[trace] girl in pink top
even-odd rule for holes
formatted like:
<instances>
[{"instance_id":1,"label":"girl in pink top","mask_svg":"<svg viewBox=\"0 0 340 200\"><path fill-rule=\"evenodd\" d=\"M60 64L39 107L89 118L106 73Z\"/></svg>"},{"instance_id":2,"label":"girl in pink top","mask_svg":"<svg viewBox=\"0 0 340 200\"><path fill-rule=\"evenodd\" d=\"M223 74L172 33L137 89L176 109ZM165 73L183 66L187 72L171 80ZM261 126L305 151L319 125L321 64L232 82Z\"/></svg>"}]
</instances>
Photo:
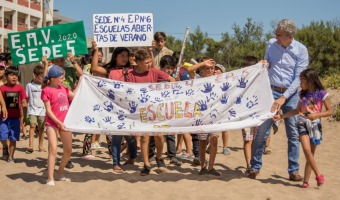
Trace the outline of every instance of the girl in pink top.
<instances>
[{"instance_id":1,"label":"girl in pink top","mask_svg":"<svg viewBox=\"0 0 340 200\"><path fill-rule=\"evenodd\" d=\"M55 162L57 151L58 135L58 131L63 145L63 153L58 171L59 181L65 181L70 182L71 180L63 175L63 171L65 166L70 159L71 154L72 150L72 136L70 131L66 131L64 123L63 123L69 108L69 98L73 98L74 93L64 86L63 87L64 75L64 71L60 66L54 65L48 70L48 85L42 90L41 97L44 103L46 111L46 129L48 140L48 163L47 161L48 169L48 176L47 185L52 186L54 185L54 175Z\"/></svg>"}]
</instances>

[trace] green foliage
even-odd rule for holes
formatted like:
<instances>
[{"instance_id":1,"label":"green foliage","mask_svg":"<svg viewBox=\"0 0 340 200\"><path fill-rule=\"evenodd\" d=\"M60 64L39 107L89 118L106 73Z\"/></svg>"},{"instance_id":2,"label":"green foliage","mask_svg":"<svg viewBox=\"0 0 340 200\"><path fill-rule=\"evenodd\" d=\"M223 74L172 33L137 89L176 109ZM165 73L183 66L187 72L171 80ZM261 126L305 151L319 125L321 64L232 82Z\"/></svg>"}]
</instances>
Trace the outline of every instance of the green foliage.
<instances>
[{"instance_id":1,"label":"green foliage","mask_svg":"<svg viewBox=\"0 0 340 200\"><path fill-rule=\"evenodd\" d=\"M335 121L340 121L340 103L339 103L335 106L332 117Z\"/></svg>"},{"instance_id":2,"label":"green foliage","mask_svg":"<svg viewBox=\"0 0 340 200\"><path fill-rule=\"evenodd\" d=\"M340 73L336 73L338 74L333 74L325 76L322 79L322 83L324 86L324 87L328 88L339 89L340 87Z\"/></svg>"}]
</instances>

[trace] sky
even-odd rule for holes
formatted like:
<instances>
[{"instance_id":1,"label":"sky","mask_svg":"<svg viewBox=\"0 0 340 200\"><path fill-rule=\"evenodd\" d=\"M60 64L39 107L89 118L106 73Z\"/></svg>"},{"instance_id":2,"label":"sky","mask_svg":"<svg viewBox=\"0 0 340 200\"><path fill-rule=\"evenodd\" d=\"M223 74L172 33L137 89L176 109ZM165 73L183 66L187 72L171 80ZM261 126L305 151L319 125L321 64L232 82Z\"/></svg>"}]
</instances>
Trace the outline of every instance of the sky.
<instances>
[{"instance_id":1,"label":"sky","mask_svg":"<svg viewBox=\"0 0 340 200\"><path fill-rule=\"evenodd\" d=\"M232 35L234 33L232 29L234 23L242 28L247 21L247 18L251 18L254 23L262 23L265 33L273 31L271 26L271 22L286 18L293 20L298 27L307 26L313 21L327 21L336 19L340 20L340 0L329 0L325 1L317 0L286 0L282 1L268 0L262 0L258 1L250 0L169 0L166 1L162 0L54 0L54 9L59 10L59 14L77 21L84 21L85 26L85 30L87 37L92 37L92 20L93 14L135 13L152 13L154 21L154 32L159 31L164 31L167 35L171 35L178 39L183 39L186 27L190 27L191 33L199 26L201 31L218 42L221 38L221 34L227 32Z\"/></svg>"}]
</instances>

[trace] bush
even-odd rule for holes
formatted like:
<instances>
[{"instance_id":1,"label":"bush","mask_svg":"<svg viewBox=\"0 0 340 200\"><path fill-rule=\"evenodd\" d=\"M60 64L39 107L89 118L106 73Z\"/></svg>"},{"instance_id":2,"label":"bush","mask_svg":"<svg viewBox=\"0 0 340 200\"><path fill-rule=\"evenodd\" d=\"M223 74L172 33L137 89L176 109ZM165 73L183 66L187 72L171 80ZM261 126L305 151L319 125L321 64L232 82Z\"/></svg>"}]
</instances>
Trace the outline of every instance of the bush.
<instances>
[{"instance_id":1,"label":"bush","mask_svg":"<svg viewBox=\"0 0 340 200\"><path fill-rule=\"evenodd\" d=\"M332 116L333 120L338 121L340 121L340 103L339 103L335 105L334 108L333 115Z\"/></svg>"},{"instance_id":2,"label":"bush","mask_svg":"<svg viewBox=\"0 0 340 200\"><path fill-rule=\"evenodd\" d=\"M336 89L340 88L340 74L336 73L338 74L333 74L323 77L322 80L321 80L325 88L331 88Z\"/></svg>"}]
</instances>

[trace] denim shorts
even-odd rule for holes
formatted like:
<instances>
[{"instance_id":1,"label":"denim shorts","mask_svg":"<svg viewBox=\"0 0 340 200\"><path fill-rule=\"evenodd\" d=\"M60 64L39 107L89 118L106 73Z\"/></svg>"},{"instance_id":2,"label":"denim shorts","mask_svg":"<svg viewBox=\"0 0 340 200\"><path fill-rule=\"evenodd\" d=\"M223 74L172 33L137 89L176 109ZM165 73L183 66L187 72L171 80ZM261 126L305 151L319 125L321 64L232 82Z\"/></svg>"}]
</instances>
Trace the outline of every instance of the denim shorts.
<instances>
[{"instance_id":1,"label":"denim shorts","mask_svg":"<svg viewBox=\"0 0 340 200\"><path fill-rule=\"evenodd\" d=\"M4 140L19 141L20 139L20 122L19 118L8 118L4 121L1 121L0 130L0 140Z\"/></svg>"},{"instance_id":2,"label":"denim shorts","mask_svg":"<svg viewBox=\"0 0 340 200\"><path fill-rule=\"evenodd\" d=\"M309 133L307 129L306 123L302 122L298 122L300 123L297 123L297 127L299 135L309 135ZM321 123L318 123L318 129L322 135L322 127Z\"/></svg>"}]
</instances>

